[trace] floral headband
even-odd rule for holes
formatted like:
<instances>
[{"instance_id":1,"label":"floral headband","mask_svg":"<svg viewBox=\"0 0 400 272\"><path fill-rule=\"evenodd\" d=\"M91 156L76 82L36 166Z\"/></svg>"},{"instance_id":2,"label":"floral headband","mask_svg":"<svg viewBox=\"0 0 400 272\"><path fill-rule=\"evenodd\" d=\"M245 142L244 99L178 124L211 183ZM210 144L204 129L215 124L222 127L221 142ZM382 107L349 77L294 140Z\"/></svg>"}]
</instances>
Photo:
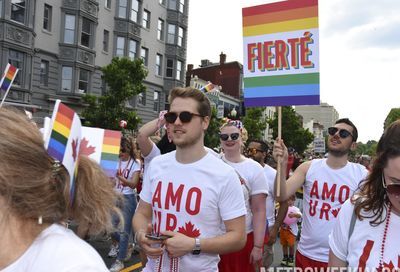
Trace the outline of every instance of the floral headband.
<instances>
[{"instance_id":1,"label":"floral headband","mask_svg":"<svg viewBox=\"0 0 400 272\"><path fill-rule=\"evenodd\" d=\"M232 120L228 118L224 117L226 118L223 118L223 124L221 128L227 126L227 125L231 125L236 127L240 130L244 129L243 128L243 123L239 120Z\"/></svg>"}]
</instances>

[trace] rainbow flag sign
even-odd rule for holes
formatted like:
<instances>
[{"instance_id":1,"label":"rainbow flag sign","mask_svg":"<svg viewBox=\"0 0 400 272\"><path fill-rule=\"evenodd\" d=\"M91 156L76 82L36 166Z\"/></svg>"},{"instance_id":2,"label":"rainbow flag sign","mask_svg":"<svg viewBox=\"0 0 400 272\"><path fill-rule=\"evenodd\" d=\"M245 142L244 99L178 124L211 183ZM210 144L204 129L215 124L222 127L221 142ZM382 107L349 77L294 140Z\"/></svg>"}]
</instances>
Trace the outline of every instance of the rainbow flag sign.
<instances>
[{"instance_id":1,"label":"rainbow flag sign","mask_svg":"<svg viewBox=\"0 0 400 272\"><path fill-rule=\"evenodd\" d=\"M99 128L86 127L82 127L82 137L80 149L80 155L85 155L99 163L105 172L109 177L115 177L117 172L119 159L120 141L122 136L120 131L107 130Z\"/></svg>"},{"instance_id":2,"label":"rainbow flag sign","mask_svg":"<svg viewBox=\"0 0 400 272\"><path fill-rule=\"evenodd\" d=\"M10 88L19 70L15 67L8 63L6 67L2 77L0 81L0 94L4 94L3 98L1 102L0 107L1 107L5 100L8 94Z\"/></svg>"},{"instance_id":3,"label":"rainbow flag sign","mask_svg":"<svg viewBox=\"0 0 400 272\"><path fill-rule=\"evenodd\" d=\"M55 159L61 162L68 172L70 177L70 197L72 201L74 197L75 186L74 182L78 167L78 161L81 138L81 128L82 128L80 120L77 114L70 108L60 102L60 100L56 100L55 106L53 112L52 118L47 131L44 131L45 147L49 155Z\"/></svg>"},{"instance_id":4,"label":"rainbow flag sign","mask_svg":"<svg viewBox=\"0 0 400 272\"><path fill-rule=\"evenodd\" d=\"M241 11L243 16L244 72L244 102L246 107L298 105L314 105L320 103L319 96L320 89L319 78L319 41L318 18L318 0L299 0L279 2L245 8Z\"/></svg>"},{"instance_id":5,"label":"rainbow flag sign","mask_svg":"<svg viewBox=\"0 0 400 272\"><path fill-rule=\"evenodd\" d=\"M214 84L210 82L211 83L209 83L202 88L201 91L205 92L207 92L205 93L210 92L216 88L216 84L215 86Z\"/></svg>"}]
</instances>

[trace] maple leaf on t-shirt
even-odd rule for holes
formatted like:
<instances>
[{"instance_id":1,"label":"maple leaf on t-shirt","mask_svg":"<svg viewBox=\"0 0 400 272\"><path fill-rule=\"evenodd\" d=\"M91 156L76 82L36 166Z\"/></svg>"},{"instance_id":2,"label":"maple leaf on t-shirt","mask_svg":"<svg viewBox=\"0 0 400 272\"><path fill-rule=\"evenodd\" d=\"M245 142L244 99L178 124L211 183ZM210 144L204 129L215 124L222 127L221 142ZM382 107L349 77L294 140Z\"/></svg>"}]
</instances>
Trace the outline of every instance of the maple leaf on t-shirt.
<instances>
[{"instance_id":1,"label":"maple leaf on t-shirt","mask_svg":"<svg viewBox=\"0 0 400 272\"><path fill-rule=\"evenodd\" d=\"M379 267L375 270L378 272L387 271L399 271L400 265L400 255L399 255L398 259L398 264L397 269L394 268L396 268L392 261L391 260L389 264L388 262L388 264L384 262L383 265L383 267Z\"/></svg>"},{"instance_id":2,"label":"maple leaf on t-shirt","mask_svg":"<svg viewBox=\"0 0 400 272\"><path fill-rule=\"evenodd\" d=\"M81 141L80 147L79 154L86 156L90 156L91 154L95 153L95 147L90 145L89 146L89 141L84 137Z\"/></svg>"},{"instance_id":3,"label":"maple leaf on t-shirt","mask_svg":"<svg viewBox=\"0 0 400 272\"><path fill-rule=\"evenodd\" d=\"M200 236L200 232L198 228L197 230L194 225L193 225L190 221L185 223L185 227L180 227L178 228L178 232L183 234L189 237L194 238L198 237Z\"/></svg>"}]
</instances>

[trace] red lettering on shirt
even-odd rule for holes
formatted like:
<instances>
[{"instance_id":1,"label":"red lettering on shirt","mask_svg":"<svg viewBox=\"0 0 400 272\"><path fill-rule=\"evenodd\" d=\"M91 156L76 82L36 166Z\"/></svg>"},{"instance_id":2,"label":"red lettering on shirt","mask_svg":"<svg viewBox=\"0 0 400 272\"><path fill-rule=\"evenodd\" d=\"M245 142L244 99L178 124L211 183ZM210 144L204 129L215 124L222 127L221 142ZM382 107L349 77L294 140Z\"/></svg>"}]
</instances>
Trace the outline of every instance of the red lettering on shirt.
<instances>
[{"instance_id":1,"label":"red lettering on shirt","mask_svg":"<svg viewBox=\"0 0 400 272\"><path fill-rule=\"evenodd\" d=\"M344 185L340 187L339 192L339 198L338 198L340 203L342 204L349 198L350 194L350 188L346 185Z\"/></svg>"},{"instance_id":2,"label":"red lettering on shirt","mask_svg":"<svg viewBox=\"0 0 400 272\"><path fill-rule=\"evenodd\" d=\"M312 198L309 203L310 208L309 211L310 216L315 216L316 214L316 207L318 203L318 200L313 201Z\"/></svg>"},{"instance_id":3,"label":"red lettering on shirt","mask_svg":"<svg viewBox=\"0 0 400 272\"><path fill-rule=\"evenodd\" d=\"M166 217L166 230L169 231L174 231L176 229L177 223L177 217L173 214L168 213Z\"/></svg>"},{"instance_id":4,"label":"red lettering on shirt","mask_svg":"<svg viewBox=\"0 0 400 272\"><path fill-rule=\"evenodd\" d=\"M180 210L181 202L184 186L182 183L175 192L174 194L173 183L170 182L168 185L165 201L165 209L168 210L170 209L170 202L172 206L176 206L176 211L179 212Z\"/></svg>"},{"instance_id":5,"label":"red lettering on shirt","mask_svg":"<svg viewBox=\"0 0 400 272\"><path fill-rule=\"evenodd\" d=\"M159 181L156 188L154 193L153 196L152 203L153 207L156 206L157 203L158 207L159 208L163 207L161 205L161 193L162 183L163 182Z\"/></svg>"},{"instance_id":6,"label":"red lettering on shirt","mask_svg":"<svg viewBox=\"0 0 400 272\"><path fill-rule=\"evenodd\" d=\"M319 181L315 180L311 189L310 193L310 197L314 197L313 196L318 199L319 199L318 188L318 182Z\"/></svg>"},{"instance_id":7,"label":"red lettering on shirt","mask_svg":"<svg viewBox=\"0 0 400 272\"><path fill-rule=\"evenodd\" d=\"M336 184L333 185L329 190L328 185L326 182L324 182L322 192L322 198L323 200L328 199L330 198L333 203L335 200Z\"/></svg>"},{"instance_id":8,"label":"red lettering on shirt","mask_svg":"<svg viewBox=\"0 0 400 272\"><path fill-rule=\"evenodd\" d=\"M329 220L329 212L331 208L331 205L327 203L323 203L320 211L320 215L319 218L322 219L325 214L325 218L328 222Z\"/></svg>"},{"instance_id":9,"label":"red lettering on shirt","mask_svg":"<svg viewBox=\"0 0 400 272\"><path fill-rule=\"evenodd\" d=\"M186 211L191 215L195 215L199 213L200 211L200 206L202 195L202 193L200 189L196 187L191 187L193 188L190 188L187 195L186 204ZM195 196L195 205L193 209L191 209L191 201Z\"/></svg>"}]
</instances>

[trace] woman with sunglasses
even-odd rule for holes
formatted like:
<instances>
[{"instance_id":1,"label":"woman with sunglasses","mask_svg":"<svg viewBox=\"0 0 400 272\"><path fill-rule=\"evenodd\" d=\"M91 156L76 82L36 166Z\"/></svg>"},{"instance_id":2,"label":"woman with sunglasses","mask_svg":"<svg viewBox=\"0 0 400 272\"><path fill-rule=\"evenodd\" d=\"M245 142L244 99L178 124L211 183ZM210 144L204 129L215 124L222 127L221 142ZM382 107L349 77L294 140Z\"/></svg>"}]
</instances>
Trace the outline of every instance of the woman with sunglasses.
<instances>
[{"instance_id":1,"label":"woman with sunglasses","mask_svg":"<svg viewBox=\"0 0 400 272\"><path fill-rule=\"evenodd\" d=\"M360 190L350 199L344 203L339 214L337 222L329 239L330 248L329 267L343 267L360 268L367 271L394 271L400 267L400 247L399 243L400 217L400 119L389 126L381 137L377 146L377 155L370 174L366 180L360 184Z\"/></svg>"},{"instance_id":2,"label":"woman with sunglasses","mask_svg":"<svg viewBox=\"0 0 400 272\"><path fill-rule=\"evenodd\" d=\"M117 257L117 259L111 267L109 271L119 271L124 268L124 260L128 260L133 249L131 246L129 249L129 238L132 232L132 219L137 205L135 189L139 181L141 168L140 160L138 160L138 153L136 149L136 145L131 137L124 137L121 139L119 159L119 166L115 180L115 190L123 196L123 202L117 205L120 206L123 213L124 221L124 227L123 232L113 234L112 237L113 241L108 256L111 257Z\"/></svg>"},{"instance_id":3,"label":"woman with sunglasses","mask_svg":"<svg viewBox=\"0 0 400 272\"><path fill-rule=\"evenodd\" d=\"M266 200L268 189L267 181L264 174L263 168L257 162L242 155L241 151L245 141L242 122L234 120L229 120L220 128L220 134L221 146L224 152L222 160L234 168L241 182L244 195L247 212L246 219L246 225L247 241L245 247L240 251L220 256L221 260L219 264L219 270L223 272L241 271L252 272L258 267L262 258L264 239L266 224Z\"/></svg>"}]
</instances>

